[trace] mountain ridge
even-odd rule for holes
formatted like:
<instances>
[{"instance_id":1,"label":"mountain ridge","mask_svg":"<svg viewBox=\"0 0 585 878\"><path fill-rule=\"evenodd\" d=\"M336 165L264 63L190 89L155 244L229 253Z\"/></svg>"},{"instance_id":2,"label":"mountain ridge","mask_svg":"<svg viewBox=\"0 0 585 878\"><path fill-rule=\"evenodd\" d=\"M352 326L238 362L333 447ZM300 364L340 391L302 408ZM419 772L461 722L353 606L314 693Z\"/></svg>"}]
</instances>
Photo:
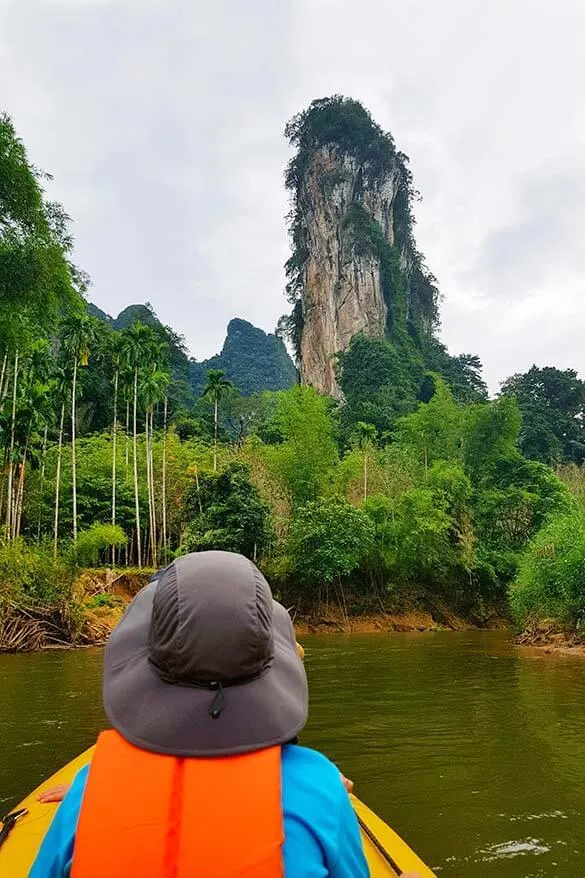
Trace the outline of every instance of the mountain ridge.
<instances>
[{"instance_id":1,"label":"mountain ridge","mask_svg":"<svg viewBox=\"0 0 585 878\"><path fill-rule=\"evenodd\" d=\"M221 369L229 380L246 396L263 391L275 391L287 389L297 383L297 370L281 338L275 333L268 333L241 317L234 317L229 321L221 351L213 356L200 361L189 355L182 337L171 328L162 324L150 303L127 305L116 317L112 317L93 303L87 302L87 310L90 315L107 323L113 330L120 331L139 321L165 330L175 376L187 380L195 396L200 395L204 387L207 370Z\"/></svg>"}]
</instances>

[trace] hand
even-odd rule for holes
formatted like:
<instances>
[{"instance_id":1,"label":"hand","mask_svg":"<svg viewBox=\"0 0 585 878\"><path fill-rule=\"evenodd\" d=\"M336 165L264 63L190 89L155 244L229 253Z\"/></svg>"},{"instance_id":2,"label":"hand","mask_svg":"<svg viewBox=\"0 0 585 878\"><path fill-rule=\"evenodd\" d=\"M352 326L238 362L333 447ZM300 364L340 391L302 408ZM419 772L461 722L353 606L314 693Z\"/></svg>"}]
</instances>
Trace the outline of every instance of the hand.
<instances>
[{"instance_id":1,"label":"hand","mask_svg":"<svg viewBox=\"0 0 585 878\"><path fill-rule=\"evenodd\" d=\"M38 796L38 801L43 804L50 803L61 802L64 798L71 786L66 784L61 784L44 791Z\"/></svg>"},{"instance_id":2,"label":"hand","mask_svg":"<svg viewBox=\"0 0 585 878\"><path fill-rule=\"evenodd\" d=\"M344 787L348 793L352 793L354 788L354 782L347 778L340 772L341 781ZM406 878L409 878L407 875ZM410 878L413 878L411 875Z\"/></svg>"}]
</instances>

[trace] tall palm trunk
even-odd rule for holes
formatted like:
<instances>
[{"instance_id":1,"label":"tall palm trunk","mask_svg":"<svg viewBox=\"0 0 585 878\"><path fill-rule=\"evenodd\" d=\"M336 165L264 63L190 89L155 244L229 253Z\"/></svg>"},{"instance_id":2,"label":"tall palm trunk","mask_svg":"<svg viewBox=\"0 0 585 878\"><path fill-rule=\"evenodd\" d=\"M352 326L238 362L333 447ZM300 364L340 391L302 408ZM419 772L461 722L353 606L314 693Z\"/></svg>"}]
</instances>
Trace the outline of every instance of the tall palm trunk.
<instances>
[{"instance_id":1,"label":"tall palm trunk","mask_svg":"<svg viewBox=\"0 0 585 878\"><path fill-rule=\"evenodd\" d=\"M147 405L145 415L145 443L146 465L147 494L148 498L148 514L149 526L145 536L145 554L148 555L148 543L150 542L151 563L154 564L154 558L152 550L152 504L150 456L150 439L149 441L150 415L149 408Z\"/></svg>"},{"instance_id":2,"label":"tall palm trunk","mask_svg":"<svg viewBox=\"0 0 585 878\"><path fill-rule=\"evenodd\" d=\"M58 451L56 471L55 506L54 529L54 557L57 558L58 542L59 520L60 505L59 507L60 497L60 482L62 454L65 410L65 404L63 401L61 409L59 434L58 445Z\"/></svg>"},{"instance_id":3,"label":"tall palm trunk","mask_svg":"<svg viewBox=\"0 0 585 878\"><path fill-rule=\"evenodd\" d=\"M117 452L117 411L118 391L119 371L116 369L114 384L114 412L113 421L112 444L112 513L111 522L114 527L116 523L116 474ZM115 566L115 546L112 546L112 566Z\"/></svg>"},{"instance_id":4,"label":"tall palm trunk","mask_svg":"<svg viewBox=\"0 0 585 878\"><path fill-rule=\"evenodd\" d=\"M75 355L72 384L71 415L72 470L72 490L73 512L73 542L76 543L77 537L77 490L76 467L76 403L77 381L77 370L78 366L77 359Z\"/></svg>"},{"instance_id":5,"label":"tall palm trunk","mask_svg":"<svg viewBox=\"0 0 585 878\"><path fill-rule=\"evenodd\" d=\"M22 461L20 465L20 473L16 496L15 512L13 530L13 539L20 536L22 515L24 494L25 476L28 450L30 434L26 438L25 448Z\"/></svg>"},{"instance_id":6,"label":"tall palm trunk","mask_svg":"<svg viewBox=\"0 0 585 878\"><path fill-rule=\"evenodd\" d=\"M156 545L157 541L155 503L153 465L153 410L152 405L146 414L146 447L149 515L150 540L151 562L153 566L157 566L157 549Z\"/></svg>"},{"instance_id":7,"label":"tall palm trunk","mask_svg":"<svg viewBox=\"0 0 585 878\"><path fill-rule=\"evenodd\" d=\"M166 500L166 455L167 433L168 398L165 394L164 407L163 445L162 466L162 518L163 560L166 561L167 557L167 523Z\"/></svg>"},{"instance_id":8,"label":"tall palm trunk","mask_svg":"<svg viewBox=\"0 0 585 878\"><path fill-rule=\"evenodd\" d=\"M129 415L130 403L128 399L126 401L126 413L125 436L125 484L129 483L128 482L129 462Z\"/></svg>"},{"instance_id":9,"label":"tall palm trunk","mask_svg":"<svg viewBox=\"0 0 585 878\"><path fill-rule=\"evenodd\" d=\"M213 467L215 473L217 470L217 454L218 432L218 396L216 393L215 397L214 412L214 446Z\"/></svg>"},{"instance_id":10,"label":"tall palm trunk","mask_svg":"<svg viewBox=\"0 0 585 878\"><path fill-rule=\"evenodd\" d=\"M150 472L151 484L152 506L152 535L151 540L153 559L153 565L158 567L158 542L157 525L156 506L154 476L154 422L154 413L151 407L150 424Z\"/></svg>"},{"instance_id":11,"label":"tall palm trunk","mask_svg":"<svg viewBox=\"0 0 585 878\"><path fill-rule=\"evenodd\" d=\"M136 532L137 554L137 564L140 569L142 565L141 536L140 527L140 512L138 482L137 443L137 406L138 384L138 367L135 365L134 376L133 413L133 462L134 480L135 502Z\"/></svg>"},{"instance_id":12,"label":"tall palm trunk","mask_svg":"<svg viewBox=\"0 0 585 878\"><path fill-rule=\"evenodd\" d=\"M0 404L2 403L5 397L6 393L4 381L5 381L5 376L8 377L6 373L7 371L8 357L8 353L5 353L3 360L2 368L0 376ZM8 385L8 379L6 383Z\"/></svg>"},{"instance_id":13,"label":"tall palm trunk","mask_svg":"<svg viewBox=\"0 0 585 878\"><path fill-rule=\"evenodd\" d=\"M18 349L16 349L14 360L13 387L11 422L9 450L8 469L7 506L6 513L5 534L8 541L11 539L12 529L12 525L14 518L14 508L13 485L14 468L13 461L15 438L16 407L17 393L18 369L18 360L19 356Z\"/></svg>"},{"instance_id":14,"label":"tall palm trunk","mask_svg":"<svg viewBox=\"0 0 585 878\"><path fill-rule=\"evenodd\" d=\"M368 455L369 447L367 443L364 448L364 476L363 497L365 501L368 496L368 463L369 465Z\"/></svg>"},{"instance_id":15,"label":"tall palm trunk","mask_svg":"<svg viewBox=\"0 0 585 878\"><path fill-rule=\"evenodd\" d=\"M43 438L40 475L39 500L39 508L37 534L37 540L40 541L42 529L42 517L44 493L45 472L46 464L47 437L48 429L47 424L44 428Z\"/></svg>"},{"instance_id":16,"label":"tall palm trunk","mask_svg":"<svg viewBox=\"0 0 585 878\"><path fill-rule=\"evenodd\" d=\"M4 450L2 468L2 473L0 479L0 520L4 520L5 516L4 502L5 500L5 486L8 463L8 445L5 445Z\"/></svg>"}]
</instances>

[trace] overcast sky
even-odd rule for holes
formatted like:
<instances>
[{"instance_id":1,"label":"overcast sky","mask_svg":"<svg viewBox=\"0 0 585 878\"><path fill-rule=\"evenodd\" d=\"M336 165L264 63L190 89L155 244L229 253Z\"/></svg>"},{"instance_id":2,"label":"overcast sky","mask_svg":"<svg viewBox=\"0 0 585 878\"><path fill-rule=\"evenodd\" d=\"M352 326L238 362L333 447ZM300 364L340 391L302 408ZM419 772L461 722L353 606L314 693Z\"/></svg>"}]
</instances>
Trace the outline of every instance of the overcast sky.
<instances>
[{"instance_id":1,"label":"overcast sky","mask_svg":"<svg viewBox=\"0 0 585 878\"><path fill-rule=\"evenodd\" d=\"M12 117L35 165L54 173L49 195L61 201L73 219L77 262L92 275L91 300L113 315L129 303L150 301L162 320L185 334L191 353L200 359L220 350L229 318L239 315L270 331L285 308L283 265L289 251L284 219L288 203L281 176L290 151L281 132L287 119L314 99L338 92L360 99L408 156L423 202L417 206L417 240L443 292L442 337L453 353L478 352L493 391L505 376L537 364L577 368L585 378L585 52L585 3L581 0L337 0L0 0L0 101Z\"/></svg>"}]
</instances>

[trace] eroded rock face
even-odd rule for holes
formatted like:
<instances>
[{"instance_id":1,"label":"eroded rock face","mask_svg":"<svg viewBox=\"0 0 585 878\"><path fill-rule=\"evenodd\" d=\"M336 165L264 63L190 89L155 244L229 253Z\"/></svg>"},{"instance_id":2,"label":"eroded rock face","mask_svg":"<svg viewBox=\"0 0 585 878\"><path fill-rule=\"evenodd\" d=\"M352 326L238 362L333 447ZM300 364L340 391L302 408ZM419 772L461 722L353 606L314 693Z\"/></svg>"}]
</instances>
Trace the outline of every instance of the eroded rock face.
<instances>
[{"instance_id":1,"label":"eroded rock face","mask_svg":"<svg viewBox=\"0 0 585 878\"><path fill-rule=\"evenodd\" d=\"M380 264L378 257L360 247L356 240L351 213L360 210L376 221L389 243L394 244L393 207L400 176L398 168L379 180L369 180L367 165L361 165L355 158L333 146L322 146L315 151L301 183L298 201L305 233L307 255L302 274L303 325L300 348L300 373L302 382L312 385L321 392L335 396L341 395L335 376L335 355L348 347L352 337L361 332L374 336L384 335L386 328L387 310L382 290Z\"/></svg>"}]
</instances>

